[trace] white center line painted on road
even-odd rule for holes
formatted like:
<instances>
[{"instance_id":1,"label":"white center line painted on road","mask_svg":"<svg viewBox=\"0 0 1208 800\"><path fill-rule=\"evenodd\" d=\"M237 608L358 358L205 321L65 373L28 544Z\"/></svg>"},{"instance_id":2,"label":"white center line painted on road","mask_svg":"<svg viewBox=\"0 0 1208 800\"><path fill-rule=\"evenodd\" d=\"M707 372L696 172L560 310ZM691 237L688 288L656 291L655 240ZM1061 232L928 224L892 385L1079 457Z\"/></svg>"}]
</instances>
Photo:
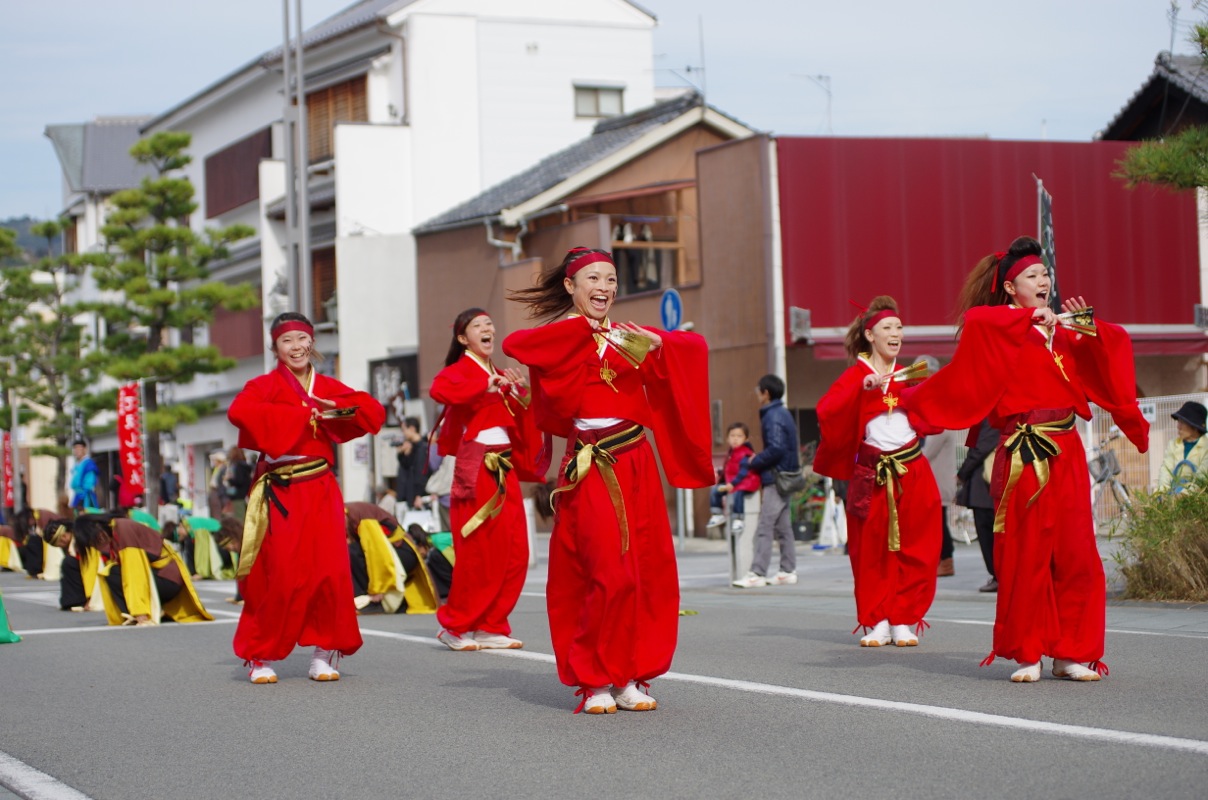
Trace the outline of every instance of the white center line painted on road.
<instances>
[{"instance_id":1,"label":"white center line painted on road","mask_svg":"<svg viewBox=\"0 0 1208 800\"><path fill-rule=\"evenodd\" d=\"M674 672L667 672L661 679L716 687L751 693L796 698L811 701L919 715L947 721L981 725L1129 745L1151 747L1208 756L1208 741L1034 720L946 707L911 703L797 688L756 682ZM430 637L373 630L362 628L362 634L444 648L443 644ZM552 655L520 650L483 650L486 654L552 664L556 662Z\"/></svg>"},{"instance_id":2,"label":"white center line painted on road","mask_svg":"<svg viewBox=\"0 0 1208 800\"><path fill-rule=\"evenodd\" d=\"M1132 629L1108 628L1104 632L1112 634L1123 634L1149 636L1158 636L1176 638L1198 639L1202 640L1208 638L1208 634L1202 633L1186 633L1170 631L1145 631ZM934 617L928 617L928 622L985 626L990 626L994 625L994 620L980 620L954 619Z\"/></svg>"},{"instance_id":3,"label":"white center line painted on road","mask_svg":"<svg viewBox=\"0 0 1208 800\"><path fill-rule=\"evenodd\" d=\"M91 800L88 796L44 773L0 751L0 784L21 797L30 800Z\"/></svg>"},{"instance_id":4,"label":"white center line painted on road","mask_svg":"<svg viewBox=\"0 0 1208 800\"><path fill-rule=\"evenodd\" d=\"M82 633L112 631L149 631L159 626L120 626L104 625L102 626L74 627L22 630L13 631L21 636L73 633ZM222 619L209 622L187 624L227 624L237 621L233 619Z\"/></svg>"}]
</instances>

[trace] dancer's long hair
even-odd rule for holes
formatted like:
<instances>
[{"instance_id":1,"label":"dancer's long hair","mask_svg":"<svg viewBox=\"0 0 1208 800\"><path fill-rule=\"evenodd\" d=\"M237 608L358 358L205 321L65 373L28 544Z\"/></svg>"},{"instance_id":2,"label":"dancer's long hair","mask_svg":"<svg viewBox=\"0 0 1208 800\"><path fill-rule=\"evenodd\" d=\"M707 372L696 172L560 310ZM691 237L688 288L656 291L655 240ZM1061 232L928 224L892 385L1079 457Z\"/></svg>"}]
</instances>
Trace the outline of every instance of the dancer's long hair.
<instances>
[{"instance_id":1,"label":"dancer's long hair","mask_svg":"<svg viewBox=\"0 0 1208 800\"><path fill-rule=\"evenodd\" d=\"M574 308L572 296L566 291L563 281L566 276L566 268L572 262L590 253L605 254L611 261L612 255L608 251L597 249L578 249L568 252L560 264L544 269L535 285L529 288L510 292L508 298L528 306L528 319L553 318L566 314Z\"/></svg>"},{"instance_id":2,"label":"dancer's long hair","mask_svg":"<svg viewBox=\"0 0 1208 800\"><path fill-rule=\"evenodd\" d=\"M965 313L974 306L1007 304L1012 300L1003 287L1004 281L999 277L1005 275L1018 260L1026 256L1041 256L1042 250L1039 241L1029 236L1020 236L1013 240L1005 253L992 253L979 260L967 277L958 298L956 313L958 327L957 336L963 327Z\"/></svg>"}]
</instances>

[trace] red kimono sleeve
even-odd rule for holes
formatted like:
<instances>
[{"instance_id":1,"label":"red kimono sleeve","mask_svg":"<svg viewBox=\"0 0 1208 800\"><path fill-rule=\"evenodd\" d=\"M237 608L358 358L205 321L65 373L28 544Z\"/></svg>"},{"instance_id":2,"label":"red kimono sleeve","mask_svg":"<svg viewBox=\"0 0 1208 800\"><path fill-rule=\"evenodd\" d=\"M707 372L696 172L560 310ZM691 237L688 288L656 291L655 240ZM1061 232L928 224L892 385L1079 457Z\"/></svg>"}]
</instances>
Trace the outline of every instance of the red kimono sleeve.
<instances>
[{"instance_id":1,"label":"red kimono sleeve","mask_svg":"<svg viewBox=\"0 0 1208 800\"><path fill-rule=\"evenodd\" d=\"M1149 423L1141 414L1136 395L1135 364L1131 339L1123 327L1096 320L1097 337L1071 335L1070 345L1078 364L1079 379L1089 399L1110 413L1114 421L1142 454L1148 450Z\"/></svg>"},{"instance_id":2,"label":"red kimono sleeve","mask_svg":"<svg viewBox=\"0 0 1208 800\"><path fill-rule=\"evenodd\" d=\"M916 430L926 431L935 429L960 430L975 426L990 414L1003 394L1025 337L1032 325L1032 310L1003 306L977 306L966 311L964 328L952 361L920 385L903 390L902 395L910 422Z\"/></svg>"},{"instance_id":3,"label":"red kimono sleeve","mask_svg":"<svg viewBox=\"0 0 1208 800\"><path fill-rule=\"evenodd\" d=\"M305 435L311 435L310 422L311 410L300 403L283 402L276 391L278 378L275 373L268 373L247 383L242 391L233 400L228 410L228 420L241 431L240 445L264 453L274 458L295 452L297 442Z\"/></svg>"},{"instance_id":4,"label":"red kimono sleeve","mask_svg":"<svg viewBox=\"0 0 1208 800\"><path fill-rule=\"evenodd\" d=\"M587 364L583 354L591 350L593 330L585 317L575 317L512 333L504 339L503 348L505 354L530 368L530 381L533 393L533 410L537 426L542 430L561 437L568 437L572 434L574 406L582 386L586 383L584 375Z\"/></svg>"},{"instance_id":5,"label":"red kimono sleeve","mask_svg":"<svg viewBox=\"0 0 1208 800\"><path fill-rule=\"evenodd\" d=\"M552 458L552 442L547 441L537 426L530 404L516 403L521 406L515 410L515 427L510 430L513 452L513 461L519 480L544 483Z\"/></svg>"},{"instance_id":6,"label":"red kimono sleeve","mask_svg":"<svg viewBox=\"0 0 1208 800\"><path fill-rule=\"evenodd\" d=\"M487 386L487 374L474 365L474 374L463 369L463 361L459 361L442 369L435 378L428 394L437 402L445 406L438 433L439 452L443 455L457 456L471 413L469 407L485 393Z\"/></svg>"},{"instance_id":7,"label":"red kimono sleeve","mask_svg":"<svg viewBox=\"0 0 1208 800\"><path fill-rule=\"evenodd\" d=\"M677 488L701 488L713 485L712 440L708 393L708 351L706 341L698 334L687 332L661 332L663 347L648 354L642 365L642 374L653 417L653 431L661 462L668 481Z\"/></svg>"},{"instance_id":8,"label":"red kimono sleeve","mask_svg":"<svg viewBox=\"0 0 1208 800\"><path fill-rule=\"evenodd\" d=\"M453 365L442 369L434 379L429 392L430 396L436 401L445 405L466 405L480 398L487 390L488 377L485 371L475 365L472 372L468 373L460 368L458 362Z\"/></svg>"},{"instance_id":9,"label":"red kimono sleeve","mask_svg":"<svg viewBox=\"0 0 1208 800\"><path fill-rule=\"evenodd\" d=\"M863 375L869 373L858 366L852 366L842 374L819 401L817 411L820 429L820 440L815 456L813 468L816 473L838 480L850 480L853 475L855 460L862 437L859 423L860 395L862 391Z\"/></svg>"}]
</instances>

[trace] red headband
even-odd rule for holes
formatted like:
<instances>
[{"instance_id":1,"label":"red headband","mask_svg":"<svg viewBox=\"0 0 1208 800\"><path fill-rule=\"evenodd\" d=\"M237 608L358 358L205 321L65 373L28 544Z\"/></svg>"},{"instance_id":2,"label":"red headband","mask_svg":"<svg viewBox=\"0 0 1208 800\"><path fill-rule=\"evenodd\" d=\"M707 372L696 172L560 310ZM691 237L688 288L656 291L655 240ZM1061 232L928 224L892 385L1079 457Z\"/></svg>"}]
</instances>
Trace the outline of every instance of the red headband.
<instances>
[{"instance_id":1,"label":"red headband","mask_svg":"<svg viewBox=\"0 0 1208 800\"><path fill-rule=\"evenodd\" d=\"M869 331L878 323L884 319L892 317L901 318L900 312L895 309L888 308L880 311L871 316L864 324L864 330Z\"/></svg>"},{"instance_id":2,"label":"red headband","mask_svg":"<svg viewBox=\"0 0 1208 800\"><path fill-rule=\"evenodd\" d=\"M1003 282L1012 281L1022 272L1029 267L1038 264L1044 265L1042 259L1034 255L1026 255L1017 260L1006 273L1000 276L992 290L996 292ZM1001 257L998 265L995 271L996 276L1001 268Z\"/></svg>"},{"instance_id":3,"label":"red headband","mask_svg":"<svg viewBox=\"0 0 1208 800\"><path fill-rule=\"evenodd\" d=\"M586 248L575 248L568 252L582 251L584 255L577 257L566 265L566 277L571 278L579 271L585 267L593 263L604 262L615 265L611 257L605 253L591 251Z\"/></svg>"},{"instance_id":4,"label":"red headband","mask_svg":"<svg viewBox=\"0 0 1208 800\"><path fill-rule=\"evenodd\" d=\"M278 324L271 329L271 339L275 342L277 338L285 333L293 331L298 331L305 332L313 338L314 334L314 328L310 323L300 320L288 320Z\"/></svg>"}]
</instances>

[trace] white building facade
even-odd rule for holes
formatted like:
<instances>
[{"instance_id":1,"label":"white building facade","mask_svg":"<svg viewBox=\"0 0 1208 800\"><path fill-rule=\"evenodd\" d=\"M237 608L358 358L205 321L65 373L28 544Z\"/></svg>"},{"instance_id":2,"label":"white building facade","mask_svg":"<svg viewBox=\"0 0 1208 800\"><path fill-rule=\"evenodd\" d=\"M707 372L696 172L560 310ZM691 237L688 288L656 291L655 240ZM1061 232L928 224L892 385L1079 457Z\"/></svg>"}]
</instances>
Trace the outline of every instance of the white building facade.
<instances>
[{"instance_id":1,"label":"white building facade","mask_svg":"<svg viewBox=\"0 0 1208 800\"><path fill-rule=\"evenodd\" d=\"M387 364L413 395L434 376L415 374L418 343L415 245L411 228L590 133L598 119L642 107L654 102L653 17L639 6L620 0L365 0L308 29L303 38L308 120L313 307L301 310L317 323L319 346L328 357L323 369L354 388L385 391L370 379L371 364ZM212 278L261 286L263 307L249 313L224 315L194 340L212 343L240 361L234 370L174 389L174 400L213 398L220 411L175 433L176 458L185 484L204 497L205 452L234 444L236 434L225 418L225 409L242 384L267 367L265 325L286 307L285 188L282 61L278 47L144 124L143 135L170 130L191 132L193 163L184 171L197 190L199 209L190 222L196 229L242 223L255 227L258 236L235 246L231 259L213 269ZM339 472L348 499L363 499L395 469L389 429L374 444L365 439L341 447ZM467 286L463 306L481 303Z\"/></svg>"}]
</instances>

